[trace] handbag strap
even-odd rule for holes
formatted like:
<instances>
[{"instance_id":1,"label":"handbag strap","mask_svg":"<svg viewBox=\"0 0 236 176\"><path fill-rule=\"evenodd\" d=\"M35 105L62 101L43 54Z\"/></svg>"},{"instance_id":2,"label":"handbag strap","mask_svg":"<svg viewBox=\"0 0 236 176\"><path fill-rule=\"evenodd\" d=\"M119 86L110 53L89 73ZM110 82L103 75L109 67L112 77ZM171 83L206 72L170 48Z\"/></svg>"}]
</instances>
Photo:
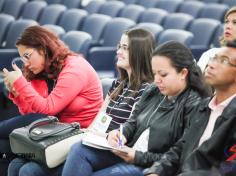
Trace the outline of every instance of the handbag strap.
<instances>
[{"instance_id":1,"label":"handbag strap","mask_svg":"<svg viewBox=\"0 0 236 176\"><path fill-rule=\"evenodd\" d=\"M35 124L32 124L31 128L29 128L29 137L33 140L41 140L47 137L56 135L64 131L67 131L69 129L80 129L80 124L78 122L70 123L72 124L61 125L61 127L51 131L52 132L39 134L35 133L34 133L35 135L34 136L31 132L35 127L42 126L46 124L48 124L58 122L58 119L56 117L49 119L48 118L50 118L50 116L43 121L43 119L39 122ZM52 115L51 118L52 117L53 117Z\"/></svg>"},{"instance_id":2,"label":"handbag strap","mask_svg":"<svg viewBox=\"0 0 236 176\"><path fill-rule=\"evenodd\" d=\"M47 116L47 117L40 119L37 120L32 123L28 126L29 132L34 128L40 126L42 126L46 124L49 124L54 122L58 122L59 121L57 117L53 116Z\"/></svg>"}]
</instances>

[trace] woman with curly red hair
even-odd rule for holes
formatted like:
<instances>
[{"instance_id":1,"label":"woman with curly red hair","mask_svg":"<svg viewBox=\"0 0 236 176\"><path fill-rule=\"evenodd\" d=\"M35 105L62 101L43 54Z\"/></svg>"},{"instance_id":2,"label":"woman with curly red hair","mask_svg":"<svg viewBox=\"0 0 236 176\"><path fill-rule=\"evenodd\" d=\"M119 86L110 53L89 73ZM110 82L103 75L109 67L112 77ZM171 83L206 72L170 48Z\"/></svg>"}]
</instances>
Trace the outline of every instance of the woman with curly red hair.
<instances>
[{"instance_id":1,"label":"woman with curly red hair","mask_svg":"<svg viewBox=\"0 0 236 176\"><path fill-rule=\"evenodd\" d=\"M9 91L9 98L17 105L19 110L23 117L16 117L0 122L0 145L3 139L7 139L11 131L15 129L29 124L38 119L48 115L54 115L58 117L61 122L79 122L82 128L88 127L98 112L103 102L102 87L98 76L93 68L82 56L72 52L60 39L51 32L40 26L31 26L25 30L17 41L16 44L21 59L24 63L22 71L18 68L16 64L12 65L14 71L9 71L5 68L3 69L4 73L4 81L5 85Z\"/></svg>"}]
</instances>

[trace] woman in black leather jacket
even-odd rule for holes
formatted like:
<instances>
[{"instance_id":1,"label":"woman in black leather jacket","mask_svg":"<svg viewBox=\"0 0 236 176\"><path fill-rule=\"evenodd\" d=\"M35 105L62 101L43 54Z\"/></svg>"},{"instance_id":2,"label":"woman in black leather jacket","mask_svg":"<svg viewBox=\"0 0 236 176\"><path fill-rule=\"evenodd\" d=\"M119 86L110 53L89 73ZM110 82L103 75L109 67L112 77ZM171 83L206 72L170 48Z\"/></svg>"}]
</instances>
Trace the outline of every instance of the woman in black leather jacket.
<instances>
[{"instance_id":1,"label":"woman in black leather jacket","mask_svg":"<svg viewBox=\"0 0 236 176\"><path fill-rule=\"evenodd\" d=\"M207 87L203 81L201 72L195 62L190 50L183 45L177 42L171 41L157 47L153 53L152 62L152 67L155 78L155 84L148 87L143 94L140 100L136 105L131 117L129 121L124 124L123 133L121 137L119 130L114 130L109 133L108 137L108 141L112 146L116 147L120 138L125 145L121 148L126 152L113 151L113 153L88 147L81 144L77 144L73 146L67 158L62 175L65 176L88 176L92 175L101 176L129 176L133 175L137 176L142 175L142 170L147 167L150 167L153 163L158 158L158 154L167 151L182 135L184 127L188 124L188 115L196 104L198 104L201 98L209 95Z\"/></svg>"}]
</instances>

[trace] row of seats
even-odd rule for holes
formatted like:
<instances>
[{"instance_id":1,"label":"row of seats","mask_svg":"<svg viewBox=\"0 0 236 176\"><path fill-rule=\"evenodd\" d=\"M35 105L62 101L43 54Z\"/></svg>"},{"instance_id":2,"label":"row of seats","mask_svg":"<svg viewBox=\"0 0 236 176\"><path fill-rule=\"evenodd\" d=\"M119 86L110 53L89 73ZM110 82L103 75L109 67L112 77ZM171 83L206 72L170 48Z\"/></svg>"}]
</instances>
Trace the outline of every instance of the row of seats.
<instances>
[{"instance_id":1,"label":"row of seats","mask_svg":"<svg viewBox=\"0 0 236 176\"><path fill-rule=\"evenodd\" d=\"M99 43L99 41L102 35L102 31L107 22L111 20L111 18L107 16L103 15L98 16L94 15L88 15L87 11L80 9L72 9L66 10L65 6L59 4L55 4L47 6L45 1L33 1L26 4L23 12L21 17L24 19L32 19L36 21L41 25L50 24L55 24L62 27L66 32L72 30L81 30L87 32L91 34L95 43ZM194 18L189 15L181 13L174 13L170 14L166 11L161 9L153 8L148 9L139 13L135 13L132 9L136 9L134 8L138 5L132 5L125 6L121 17L125 17L130 19L138 23L148 22L152 23L159 24L165 29L180 29L187 30L193 33L195 38L200 39L191 29ZM98 25L97 21L100 21L100 28L95 31L95 29L90 27ZM105 4L117 2L120 3L122 2L116 1L110 1ZM209 19L205 24L208 26ZM214 43L214 45L218 45L218 42ZM216 39L209 42L217 41ZM208 45L203 47L209 47L209 43ZM91 1L92 3L97 1ZM218 23L216 22L210 22L213 23ZM187 2L192 2L191 0ZM42 9L44 11L41 13ZM8 0L13 1L15 0Z\"/></svg>"},{"instance_id":2,"label":"row of seats","mask_svg":"<svg viewBox=\"0 0 236 176\"><path fill-rule=\"evenodd\" d=\"M119 0L122 1L126 4L137 4L141 5L145 7L154 7L156 5L157 1L161 1L159 0ZM232 6L236 4L235 0L184 0L188 2L189 1L198 1L198 2L200 1L204 3L215 3L224 4L230 6ZM49 4L62 3L66 4L69 3L68 0L47 0L45 1ZM80 4L82 4L82 0L69 0L71 4L72 4L72 3L78 7L79 7L83 6Z\"/></svg>"},{"instance_id":3,"label":"row of seats","mask_svg":"<svg viewBox=\"0 0 236 176\"><path fill-rule=\"evenodd\" d=\"M147 1L149 0L141 1L140 0L140 4L133 4L125 5L125 3L120 1L112 1L100 3L102 2L98 0L99 1L92 1L84 8L88 10L90 6L98 6L97 8L93 8L97 10L97 11L92 10L92 13L101 13L113 16L122 16L122 10L123 12L126 8L130 9L133 12L138 12L142 10L144 10L140 7L147 8L156 8L164 10L168 12L168 13L172 13L177 12L189 14L195 18L211 18L216 19L220 21L223 21L224 13L229 7L228 5L222 4L211 4L205 5L205 3L204 2L196 1L192 1L170 0L162 0L154 1L156 0ZM127 8L129 7L129 5L136 5L131 8ZM108 9L112 9L114 10L109 10L103 7L109 7Z\"/></svg>"},{"instance_id":4,"label":"row of seats","mask_svg":"<svg viewBox=\"0 0 236 176\"><path fill-rule=\"evenodd\" d=\"M191 48L197 59L198 59L202 51L208 49L211 43L217 44L219 36L223 30L223 26L219 21L211 19L201 18L196 19L189 15L181 13L170 13L162 9L152 8L142 11L137 19L137 14L131 11L132 7L137 7L137 5L127 5L123 10L123 17L115 18L102 14L89 14L85 9L67 9L63 4L53 4L49 5L44 1L32 1L25 4L21 19L32 19L30 21L34 20L32 24L36 24L38 23L52 30L64 40L64 36L70 31L74 31L79 30L85 32L83 34L86 38L84 47L80 48L78 42L77 45L72 45L77 42L77 38L83 38L81 37L74 37L74 40L70 39L65 40L73 51L83 53L96 70L114 70L115 64L115 56L116 46L119 41L120 37L124 30L134 27L139 27L144 28L152 32L158 44L162 43L168 40L176 40L185 44ZM1 13L0 16L0 37L1 47L6 49L15 48L14 44L17 36L20 34L19 32L24 30L18 30L14 23L20 23L20 21L28 21L26 20L17 20L9 15ZM99 1L103 3L101 4L124 3L119 1L109 1L105 2ZM6 56L5 61L1 66L7 66L10 62ZM38 17L31 15L30 11L34 14L34 12L38 12ZM94 2L100 2L95 0L89 3L88 5ZM11 58L13 53L16 55L15 51L10 54ZM4 0L7 1L15 1L13 0ZM193 1L185 1L189 3ZM28 13L24 13L24 11L28 11ZM84 41L78 41L81 43Z\"/></svg>"},{"instance_id":5,"label":"row of seats","mask_svg":"<svg viewBox=\"0 0 236 176\"><path fill-rule=\"evenodd\" d=\"M88 32L74 31L65 32L63 28L49 24L43 25L51 30L65 41L70 47L73 51L81 53L85 55L96 70L114 70L115 64L114 66L115 61L114 60L115 56L116 46L119 41L123 31L133 27L146 29L153 33L155 37L158 44L162 43L169 40L176 40L181 42L193 49L202 48L206 49L214 36L215 31L219 28L220 23L216 21L209 19L196 19L189 28L191 32L178 29L170 29L164 30L160 25L152 23L141 23L137 24L133 21L125 18L114 18L106 22L106 25L104 20L102 25L99 20L96 20L101 16L98 14L92 14L91 16L94 21L88 28L91 33ZM9 20L8 22L13 24L7 26L7 22L5 22L5 31L3 31L4 27L2 19L7 16L0 13L0 26L2 23L2 27L0 31L0 34L4 34L0 38L0 39L4 41L0 52L7 49L14 49L15 42L17 38L24 29L29 26L37 24L37 22L32 20L22 19L14 21ZM8 67L10 66L10 60L6 59L10 57L4 57L1 61L1 66ZM100 43L95 43L94 38L99 39ZM65 39L65 35L67 35L70 34L70 39ZM208 26L207 31L205 28L206 24ZM200 35L202 38L199 39ZM4 39L5 35L7 37ZM80 41L83 39L85 41ZM201 32L204 30L204 33ZM14 52L17 54L17 51ZM3 63L3 59L5 62Z\"/></svg>"},{"instance_id":6,"label":"row of seats","mask_svg":"<svg viewBox=\"0 0 236 176\"><path fill-rule=\"evenodd\" d=\"M218 36L213 37L217 30L221 31L223 27L219 21L211 19L200 18L194 19L192 17L185 14L177 13L173 13L165 17L164 23L159 24L153 20L157 19L157 20L161 21L161 15L157 17L157 14L153 13L155 9L151 9L153 8L147 10L141 18L140 23L152 23L152 26L158 26L159 32L168 29L179 29L186 30L190 32L195 36L190 46L193 45L202 45L202 47L209 47L212 42L214 41L213 38L218 38ZM93 43L97 44L101 44L107 46L114 45L114 43L107 43L104 40L104 30L106 26L114 23L111 17L104 15L100 14L96 14L86 15L86 11L79 9L70 9L63 13L63 14L56 25L62 27L61 31L79 30L84 31L90 34L93 39ZM0 14L0 24L2 27L2 33L0 33L0 42L2 43L4 40L4 31L7 31L7 26L15 19L10 16L5 14ZM129 21L125 23L131 23L135 24L134 20L130 20L125 18L119 18L124 20L122 21ZM49 24L56 24L49 21L43 23L39 23L43 20L39 20L38 23L42 25ZM47 16L53 17L53 15L49 13L53 10L49 10ZM55 18L47 18L48 21L50 19L56 21L56 15ZM206 34L211 33L208 37L202 35ZM158 42L158 35L154 34ZM58 6L56 5L50 5L53 6ZM204 33L201 32L204 31Z\"/></svg>"},{"instance_id":7,"label":"row of seats","mask_svg":"<svg viewBox=\"0 0 236 176\"><path fill-rule=\"evenodd\" d=\"M210 18L218 20L222 22L225 14L229 7L223 4L212 4L206 5L202 2L198 1L190 1L168 0L161 0L157 1L157 5L153 6L148 6L146 2L146 7L141 4L133 4L125 5L125 3L120 1L109 1L93 0L86 6L84 8L85 11L90 14L95 13L103 14L107 15L111 17L122 17L129 18L137 22L139 21L139 17L147 10L145 8L154 8L161 9L165 12L159 12L162 16L168 13L175 13L173 12L184 13L190 15L194 18ZM65 11L72 7L68 6L66 6L65 2L72 2L72 0L66 0L61 4L54 4L47 6L47 2L43 1L35 1L29 2L26 0L0 0L0 5L0 12L3 13L9 14L15 17L16 19L20 17L34 20L39 21L40 24L53 23L59 19L54 19L54 21L46 20L47 15L50 11L53 16L57 17L61 15ZM75 6L72 6L76 9L79 5Z\"/></svg>"},{"instance_id":8,"label":"row of seats","mask_svg":"<svg viewBox=\"0 0 236 176\"><path fill-rule=\"evenodd\" d=\"M202 2L209 3L216 3L225 4L229 6L233 6L236 5L236 4L235 0L201 0Z\"/></svg>"}]
</instances>

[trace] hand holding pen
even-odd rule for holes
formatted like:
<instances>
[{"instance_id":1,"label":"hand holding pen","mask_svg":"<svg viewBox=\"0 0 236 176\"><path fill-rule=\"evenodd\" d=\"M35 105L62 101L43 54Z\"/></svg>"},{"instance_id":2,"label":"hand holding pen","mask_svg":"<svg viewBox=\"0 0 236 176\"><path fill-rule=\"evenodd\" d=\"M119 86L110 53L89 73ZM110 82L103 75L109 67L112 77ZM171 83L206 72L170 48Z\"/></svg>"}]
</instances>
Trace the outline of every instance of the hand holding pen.
<instances>
[{"instance_id":1,"label":"hand holding pen","mask_svg":"<svg viewBox=\"0 0 236 176\"><path fill-rule=\"evenodd\" d=\"M110 131L108 134L108 142L111 146L116 147L118 146L119 148L119 143L121 142L123 143L121 143L123 147L126 142L127 141L124 135L122 133L122 136L120 130L112 130L114 131Z\"/></svg>"},{"instance_id":2,"label":"hand holding pen","mask_svg":"<svg viewBox=\"0 0 236 176\"><path fill-rule=\"evenodd\" d=\"M124 146L122 138L123 136L123 126L124 125L120 124L119 134L118 147L121 148Z\"/></svg>"}]
</instances>

